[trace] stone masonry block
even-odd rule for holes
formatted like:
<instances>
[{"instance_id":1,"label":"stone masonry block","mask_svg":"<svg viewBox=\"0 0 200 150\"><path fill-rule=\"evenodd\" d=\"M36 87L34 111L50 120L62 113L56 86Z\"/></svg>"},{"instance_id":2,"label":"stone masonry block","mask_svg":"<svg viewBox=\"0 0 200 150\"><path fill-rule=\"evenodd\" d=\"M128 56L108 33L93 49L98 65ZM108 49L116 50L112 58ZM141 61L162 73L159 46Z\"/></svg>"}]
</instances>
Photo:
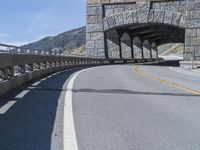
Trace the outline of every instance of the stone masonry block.
<instances>
[{"instance_id":1,"label":"stone masonry block","mask_svg":"<svg viewBox=\"0 0 200 150\"><path fill-rule=\"evenodd\" d=\"M104 40L96 40L95 43L95 48L98 49L104 49Z\"/></svg>"},{"instance_id":2,"label":"stone masonry block","mask_svg":"<svg viewBox=\"0 0 200 150\"><path fill-rule=\"evenodd\" d=\"M185 40L185 45L187 46L191 46L191 37L186 37Z\"/></svg>"},{"instance_id":3,"label":"stone masonry block","mask_svg":"<svg viewBox=\"0 0 200 150\"><path fill-rule=\"evenodd\" d=\"M172 24L178 26L179 26L179 25L182 15L181 13L173 13L172 20Z\"/></svg>"},{"instance_id":4,"label":"stone masonry block","mask_svg":"<svg viewBox=\"0 0 200 150\"><path fill-rule=\"evenodd\" d=\"M90 33L92 41L93 40L103 40L104 39L104 35L103 32L93 32L91 33Z\"/></svg>"},{"instance_id":5,"label":"stone masonry block","mask_svg":"<svg viewBox=\"0 0 200 150\"><path fill-rule=\"evenodd\" d=\"M106 17L105 19L104 17L103 21L104 27L104 31L109 29L110 28Z\"/></svg>"},{"instance_id":6,"label":"stone masonry block","mask_svg":"<svg viewBox=\"0 0 200 150\"><path fill-rule=\"evenodd\" d=\"M191 37L191 45L198 46L200 45L200 37Z\"/></svg>"},{"instance_id":7,"label":"stone masonry block","mask_svg":"<svg viewBox=\"0 0 200 150\"><path fill-rule=\"evenodd\" d=\"M197 57L199 61L200 55L200 46L196 46L195 49L195 59L197 59Z\"/></svg>"},{"instance_id":8,"label":"stone masonry block","mask_svg":"<svg viewBox=\"0 0 200 150\"><path fill-rule=\"evenodd\" d=\"M112 16L108 17L107 18L108 24L110 28L115 27L116 26L116 22L114 17Z\"/></svg>"},{"instance_id":9,"label":"stone masonry block","mask_svg":"<svg viewBox=\"0 0 200 150\"><path fill-rule=\"evenodd\" d=\"M123 15L124 21L125 24L129 24L133 23L133 16L131 11L130 11L123 13L124 17Z\"/></svg>"},{"instance_id":10,"label":"stone masonry block","mask_svg":"<svg viewBox=\"0 0 200 150\"><path fill-rule=\"evenodd\" d=\"M194 53L185 53L183 54L184 60L185 61L190 61L194 60Z\"/></svg>"},{"instance_id":11,"label":"stone masonry block","mask_svg":"<svg viewBox=\"0 0 200 150\"><path fill-rule=\"evenodd\" d=\"M93 5L89 6L88 4L87 9L87 15L102 15L103 13L102 9L102 5Z\"/></svg>"},{"instance_id":12,"label":"stone masonry block","mask_svg":"<svg viewBox=\"0 0 200 150\"><path fill-rule=\"evenodd\" d=\"M113 17L115 18L116 26L119 26L124 24L123 15L122 13L118 14L117 14Z\"/></svg>"},{"instance_id":13,"label":"stone masonry block","mask_svg":"<svg viewBox=\"0 0 200 150\"><path fill-rule=\"evenodd\" d=\"M188 53L194 53L195 49L194 46L185 46L185 51L183 52Z\"/></svg>"},{"instance_id":14,"label":"stone masonry block","mask_svg":"<svg viewBox=\"0 0 200 150\"><path fill-rule=\"evenodd\" d=\"M164 19L165 12L163 11L154 11L154 20L153 18L154 22L163 23Z\"/></svg>"},{"instance_id":15,"label":"stone masonry block","mask_svg":"<svg viewBox=\"0 0 200 150\"><path fill-rule=\"evenodd\" d=\"M200 19L186 19L186 27L189 28L199 28L200 26Z\"/></svg>"},{"instance_id":16,"label":"stone masonry block","mask_svg":"<svg viewBox=\"0 0 200 150\"><path fill-rule=\"evenodd\" d=\"M193 29L187 29L185 30L185 34L186 36L195 37L197 36L197 29L195 28Z\"/></svg>"},{"instance_id":17,"label":"stone masonry block","mask_svg":"<svg viewBox=\"0 0 200 150\"><path fill-rule=\"evenodd\" d=\"M100 15L89 15L91 16L87 16L87 23L90 24L97 24L102 23L102 16Z\"/></svg>"},{"instance_id":18,"label":"stone masonry block","mask_svg":"<svg viewBox=\"0 0 200 150\"><path fill-rule=\"evenodd\" d=\"M95 48L95 41L87 41L86 48L90 49Z\"/></svg>"},{"instance_id":19,"label":"stone masonry block","mask_svg":"<svg viewBox=\"0 0 200 150\"><path fill-rule=\"evenodd\" d=\"M87 32L96 32L103 31L103 25L101 24L88 24L87 27Z\"/></svg>"},{"instance_id":20,"label":"stone masonry block","mask_svg":"<svg viewBox=\"0 0 200 150\"><path fill-rule=\"evenodd\" d=\"M173 12L171 11L167 11L165 12L164 23L169 24L173 23L172 22L173 16Z\"/></svg>"}]
</instances>

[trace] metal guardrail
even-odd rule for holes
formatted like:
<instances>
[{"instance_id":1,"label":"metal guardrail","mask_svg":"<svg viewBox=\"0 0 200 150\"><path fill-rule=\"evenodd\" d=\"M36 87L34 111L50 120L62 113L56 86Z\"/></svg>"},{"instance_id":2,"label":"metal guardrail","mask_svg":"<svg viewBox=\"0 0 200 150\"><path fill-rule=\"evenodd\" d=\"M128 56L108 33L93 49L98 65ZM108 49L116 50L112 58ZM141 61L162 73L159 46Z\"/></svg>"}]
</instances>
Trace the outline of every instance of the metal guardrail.
<instances>
[{"instance_id":1,"label":"metal guardrail","mask_svg":"<svg viewBox=\"0 0 200 150\"><path fill-rule=\"evenodd\" d=\"M99 57L90 57L90 58L80 55L63 55L60 53L50 53L35 49L22 48L17 46L2 44L0 44L0 81L8 80L14 78L19 75L25 74L31 72L39 71L44 70L60 70L71 67L75 67L91 65L103 65L107 64L112 63L112 64L117 63L135 62L136 60L130 58L130 59L126 58L120 59L119 58L107 59ZM139 58L138 62L141 62L146 61L144 60ZM150 60L145 60L147 61L153 61L151 58Z\"/></svg>"},{"instance_id":2,"label":"metal guardrail","mask_svg":"<svg viewBox=\"0 0 200 150\"><path fill-rule=\"evenodd\" d=\"M32 49L22 48L17 46L2 44L0 44L0 81L7 80L11 79L18 75L25 74L29 72L32 72L40 70L47 70L49 69L54 70L55 67L57 71L58 70L69 67L76 67L80 66L93 65L108 64L109 60L103 58L93 57L88 58L84 56L80 55L63 55L60 53L52 53L41 51L42 50Z\"/></svg>"},{"instance_id":3,"label":"metal guardrail","mask_svg":"<svg viewBox=\"0 0 200 150\"><path fill-rule=\"evenodd\" d=\"M76 57L87 58L87 57L83 55L73 54L64 54L57 52L47 52L42 50L34 49L25 48L17 46L5 44L1 44L0 42L0 53L7 53L22 54L28 54L43 55L48 55L65 56ZM100 57L89 57L92 58L102 58Z\"/></svg>"}]
</instances>

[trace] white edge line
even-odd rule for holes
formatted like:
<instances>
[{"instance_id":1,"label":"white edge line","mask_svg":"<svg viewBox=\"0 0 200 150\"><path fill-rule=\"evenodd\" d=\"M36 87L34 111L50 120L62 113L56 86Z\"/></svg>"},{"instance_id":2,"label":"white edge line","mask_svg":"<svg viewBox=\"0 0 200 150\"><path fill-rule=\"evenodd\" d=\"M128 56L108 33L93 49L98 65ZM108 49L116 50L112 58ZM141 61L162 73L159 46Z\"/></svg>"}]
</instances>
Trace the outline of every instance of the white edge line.
<instances>
[{"instance_id":1,"label":"white edge line","mask_svg":"<svg viewBox=\"0 0 200 150\"><path fill-rule=\"evenodd\" d=\"M18 101L9 101L9 102L0 108L0 115L4 114Z\"/></svg>"},{"instance_id":2,"label":"white edge line","mask_svg":"<svg viewBox=\"0 0 200 150\"><path fill-rule=\"evenodd\" d=\"M199 74L194 73L196 72L192 72L182 69L184 70L180 70L180 68L178 68L178 70L173 67L168 67L169 69L170 70L177 73L184 75L188 75L192 76L199 77Z\"/></svg>"},{"instance_id":3,"label":"white edge line","mask_svg":"<svg viewBox=\"0 0 200 150\"><path fill-rule=\"evenodd\" d=\"M63 142L64 150L78 150L78 147L76 135L74 123L73 113L72 104L72 91L75 79L76 79L79 74L88 69L84 69L76 73L73 76L70 80L68 84L66 93L65 97L64 106L63 125Z\"/></svg>"}]
</instances>

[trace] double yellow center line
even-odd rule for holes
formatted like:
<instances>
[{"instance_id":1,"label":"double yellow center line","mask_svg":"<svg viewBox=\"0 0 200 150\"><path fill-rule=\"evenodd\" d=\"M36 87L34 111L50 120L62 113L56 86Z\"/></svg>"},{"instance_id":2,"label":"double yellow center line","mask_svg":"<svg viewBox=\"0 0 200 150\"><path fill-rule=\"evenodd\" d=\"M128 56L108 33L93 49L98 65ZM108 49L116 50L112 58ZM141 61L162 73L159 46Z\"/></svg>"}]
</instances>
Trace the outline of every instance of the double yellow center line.
<instances>
[{"instance_id":1,"label":"double yellow center line","mask_svg":"<svg viewBox=\"0 0 200 150\"><path fill-rule=\"evenodd\" d=\"M152 79L153 80L159 81L160 82L164 84L167 84L172 86L183 90L194 94L200 94L200 91L198 90L189 88L182 85L177 84L166 80L161 79L157 77L151 75L141 70L140 67L135 67L134 69L135 70L133 71L141 76Z\"/></svg>"}]
</instances>

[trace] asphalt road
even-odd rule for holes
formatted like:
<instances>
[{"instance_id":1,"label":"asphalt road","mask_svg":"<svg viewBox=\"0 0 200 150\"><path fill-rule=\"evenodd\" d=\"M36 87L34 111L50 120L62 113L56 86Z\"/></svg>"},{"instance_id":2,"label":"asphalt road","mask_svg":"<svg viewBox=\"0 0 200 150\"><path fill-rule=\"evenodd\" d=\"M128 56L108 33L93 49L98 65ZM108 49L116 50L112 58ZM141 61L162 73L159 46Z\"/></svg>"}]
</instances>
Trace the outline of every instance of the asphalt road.
<instances>
[{"instance_id":1,"label":"asphalt road","mask_svg":"<svg viewBox=\"0 0 200 150\"><path fill-rule=\"evenodd\" d=\"M191 76L172 71L168 67L154 66L139 66L140 70L149 76L144 76L134 70L135 66L131 65L115 65L111 66L104 66L91 68L79 74L74 83L72 100L76 135L79 150L200 150L200 95L179 87L183 87L199 91L200 89L200 78L196 76ZM29 85L23 89L14 92L8 96L1 99L0 106L3 106L12 100L16 100L16 103L4 113L0 114L0 149L5 150L62 150L63 142L63 107L67 84L75 70L60 73L38 82ZM169 84L151 78L152 76L175 84Z\"/></svg>"}]
</instances>

